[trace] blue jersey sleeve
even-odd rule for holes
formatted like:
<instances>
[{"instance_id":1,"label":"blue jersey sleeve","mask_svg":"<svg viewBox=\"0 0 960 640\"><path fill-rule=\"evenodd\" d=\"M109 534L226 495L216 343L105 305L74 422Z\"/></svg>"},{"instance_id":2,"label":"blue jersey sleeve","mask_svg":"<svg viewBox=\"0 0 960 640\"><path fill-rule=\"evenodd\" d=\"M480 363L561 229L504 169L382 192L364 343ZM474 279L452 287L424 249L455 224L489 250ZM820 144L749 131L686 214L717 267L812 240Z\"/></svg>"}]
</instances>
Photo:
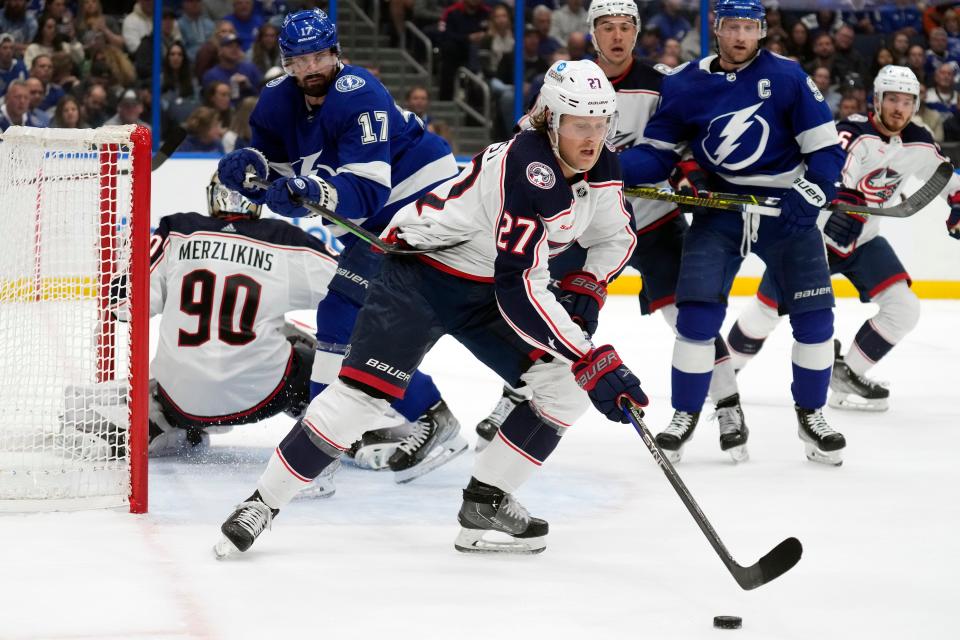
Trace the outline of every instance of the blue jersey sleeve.
<instances>
[{"instance_id":1,"label":"blue jersey sleeve","mask_svg":"<svg viewBox=\"0 0 960 640\"><path fill-rule=\"evenodd\" d=\"M828 199L833 199L845 157L843 150L840 146L838 133L831 112L819 90L811 78L804 73L798 64L793 71L796 89L792 103L791 121L795 137L805 161L807 178L817 183L824 191Z\"/></svg>"},{"instance_id":2,"label":"blue jersey sleeve","mask_svg":"<svg viewBox=\"0 0 960 640\"><path fill-rule=\"evenodd\" d=\"M251 114L249 121L251 132L251 142L250 146L262 152L269 162L273 165L281 164L289 166L291 162L282 136L276 131L275 126L278 122L283 123L287 121L282 112L277 113L277 108L282 106L275 104L276 100L270 100L276 93L264 92ZM282 175L272 166L268 178L271 182Z\"/></svg>"}]
</instances>

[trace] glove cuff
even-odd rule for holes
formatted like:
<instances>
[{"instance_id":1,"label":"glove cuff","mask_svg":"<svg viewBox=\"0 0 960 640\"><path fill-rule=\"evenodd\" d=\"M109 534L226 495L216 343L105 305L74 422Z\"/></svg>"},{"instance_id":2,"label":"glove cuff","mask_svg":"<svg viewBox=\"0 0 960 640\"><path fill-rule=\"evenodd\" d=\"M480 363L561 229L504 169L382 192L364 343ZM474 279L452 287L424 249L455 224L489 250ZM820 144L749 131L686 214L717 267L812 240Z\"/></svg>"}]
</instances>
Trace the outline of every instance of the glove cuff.
<instances>
[{"instance_id":1,"label":"glove cuff","mask_svg":"<svg viewBox=\"0 0 960 640\"><path fill-rule=\"evenodd\" d=\"M328 182L317 176L312 175L304 177L316 185L319 191L319 194L316 200L316 204L325 209L334 213L338 203L338 195L336 189ZM317 214L312 213L308 217L312 217Z\"/></svg>"},{"instance_id":2,"label":"glove cuff","mask_svg":"<svg viewBox=\"0 0 960 640\"><path fill-rule=\"evenodd\" d=\"M605 283L598 280L591 274L584 271L577 271L566 274L560 283L561 290L588 296L594 299L601 309L606 301L607 292Z\"/></svg>"},{"instance_id":3,"label":"glove cuff","mask_svg":"<svg viewBox=\"0 0 960 640\"><path fill-rule=\"evenodd\" d=\"M571 369L578 385L587 392L592 391L599 380L606 374L622 366L622 360L611 345L604 345L591 350L572 365Z\"/></svg>"},{"instance_id":4,"label":"glove cuff","mask_svg":"<svg viewBox=\"0 0 960 640\"><path fill-rule=\"evenodd\" d=\"M259 150L253 147L245 147L244 150L249 152L256 156L257 160L261 163L260 167L255 166L251 163L249 165L260 178L265 179L269 176L269 162L263 153Z\"/></svg>"},{"instance_id":5,"label":"glove cuff","mask_svg":"<svg viewBox=\"0 0 960 640\"><path fill-rule=\"evenodd\" d=\"M822 209L826 207L828 201L823 189L815 182L806 178L806 176L802 176L794 179L792 189L798 193L806 202L812 206Z\"/></svg>"}]
</instances>

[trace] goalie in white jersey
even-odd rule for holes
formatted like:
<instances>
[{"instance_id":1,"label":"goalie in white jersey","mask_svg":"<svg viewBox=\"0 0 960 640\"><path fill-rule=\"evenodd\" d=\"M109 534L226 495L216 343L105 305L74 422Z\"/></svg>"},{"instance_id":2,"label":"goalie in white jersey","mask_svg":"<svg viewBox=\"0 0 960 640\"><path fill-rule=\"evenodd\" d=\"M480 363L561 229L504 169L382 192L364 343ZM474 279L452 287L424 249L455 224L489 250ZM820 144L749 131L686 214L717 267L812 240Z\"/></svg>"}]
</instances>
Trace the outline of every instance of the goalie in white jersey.
<instances>
[{"instance_id":1,"label":"goalie in white jersey","mask_svg":"<svg viewBox=\"0 0 960 640\"><path fill-rule=\"evenodd\" d=\"M284 317L286 311L316 308L336 270L336 257L322 241L284 220L259 219L261 207L221 185L215 175L207 189L209 216L191 212L163 216L151 241L151 315L162 313L157 354L151 365L150 454L170 453L205 440L209 431L228 426L256 422L284 411L297 418L309 403L309 380L313 357L313 347L286 335Z\"/></svg>"},{"instance_id":2,"label":"goalie in white jersey","mask_svg":"<svg viewBox=\"0 0 960 640\"><path fill-rule=\"evenodd\" d=\"M332 464L391 401L402 396L418 364L441 336L449 333L512 386L524 381L534 395L511 412L491 444L478 454L458 518L462 528L454 546L461 551L534 553L544 549L548 523L530 515L513 496L552 452L563 434L593 402L609 419L626 423L619 402L648 403L636 377L624 366L611 345L595 347L576 321L594 322L605 295L604 282L624 266L636 244L631 216L624 202L618 161L604 143L615 127L616 96L608 80L594 62L556 62L547 73L535 129L484 149L461 173L398 212L386 229L386 238L418 248L437 248L432 254L415 257L388 255L359 315L338 379L313 400L302 421L304 428L287 436L304 445L277 448L257 486L257 491L231 514L221 529L225 537L214 549L218 556L248 549L300 487ZM576 242L588 250L582 276L572 291L578 298L570 313L549 290L549 260ZM483 538L491 530L506 535L508 540L494 543Z\"/></svg>"},{"instance_id":3,"label":"goalie in white jersey","mask_svg":"<svg viewBox=\"0 0 960 640\"><path fill-rule=\"evenodd\" d=\"M830 405L836 408L880 411L888 409L889 389L864 375L917 325L920 311L919 299L910 289L911 278L887 240L879 234L880 216L865 217L836 212L824 214L819 222L825 236L831 273L845 275L857 289L863 302L875 302L880 309L860 327L847 354L841 357L840 341L835 341L836 360L832 371ZM843 186L840 196L850 203L883 208L899 202L906 182L911 176L925 181L945 159L927 129L909 121L919 108L920 84L910 68L890 65L880 71L874 83L875 112L867 116L853 115L837 125L841 145L847 153L841 176ZM727 337L736 369L740 369L758 352L779 321L777 298L765 274L757 297L738 319ZM948 234L960 239L960 180L954 175L945 192L952 207L947 223Z\"/></svg>"}]
</instances>

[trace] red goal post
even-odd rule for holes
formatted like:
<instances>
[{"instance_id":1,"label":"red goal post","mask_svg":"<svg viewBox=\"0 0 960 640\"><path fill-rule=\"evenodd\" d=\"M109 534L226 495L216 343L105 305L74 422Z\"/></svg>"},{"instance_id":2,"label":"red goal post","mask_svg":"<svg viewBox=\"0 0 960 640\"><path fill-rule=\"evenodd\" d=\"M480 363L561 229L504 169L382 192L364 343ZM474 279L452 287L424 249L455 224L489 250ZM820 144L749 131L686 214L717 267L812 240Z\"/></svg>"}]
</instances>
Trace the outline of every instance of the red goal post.
<instances>
[{"instance_id":1,"label":"red goal post","mask_svg":"<svg viewBox=\"0 0 960 640\"><path fill-rule=\"evenodd\" d=\"M0 357L0 511L42 511L127 506L136 514L147 510L147 440L149 336L150 132L144 127L130 126L89 129L41 129L13 126L3 133L0 145Z\"/></svg>"}]
</instances>

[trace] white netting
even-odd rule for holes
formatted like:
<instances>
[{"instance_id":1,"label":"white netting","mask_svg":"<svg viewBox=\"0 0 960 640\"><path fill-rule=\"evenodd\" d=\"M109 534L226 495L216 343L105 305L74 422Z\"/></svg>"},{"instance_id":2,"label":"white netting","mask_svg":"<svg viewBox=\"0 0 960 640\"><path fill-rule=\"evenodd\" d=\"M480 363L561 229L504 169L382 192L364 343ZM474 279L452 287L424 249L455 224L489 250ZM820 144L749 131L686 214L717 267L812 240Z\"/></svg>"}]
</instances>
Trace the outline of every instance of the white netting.
<instances>
[{"instance_id":1,"label":"white netting","mask_svg":"<svg viewBox=\"0 0 960 640\"><path fill-rule=\"evenodd\" d=\"M116 307L116 296L111 300L109 284L120 284L129 273L132 172L131 127L113 127L96 130L64 130L12 127L4 134L0 149L0 410L0 509L77 508L125 504L130 491L129 454L128 450L129 324L116 321L110 307Z\"/></svg>"}]
</instances>

